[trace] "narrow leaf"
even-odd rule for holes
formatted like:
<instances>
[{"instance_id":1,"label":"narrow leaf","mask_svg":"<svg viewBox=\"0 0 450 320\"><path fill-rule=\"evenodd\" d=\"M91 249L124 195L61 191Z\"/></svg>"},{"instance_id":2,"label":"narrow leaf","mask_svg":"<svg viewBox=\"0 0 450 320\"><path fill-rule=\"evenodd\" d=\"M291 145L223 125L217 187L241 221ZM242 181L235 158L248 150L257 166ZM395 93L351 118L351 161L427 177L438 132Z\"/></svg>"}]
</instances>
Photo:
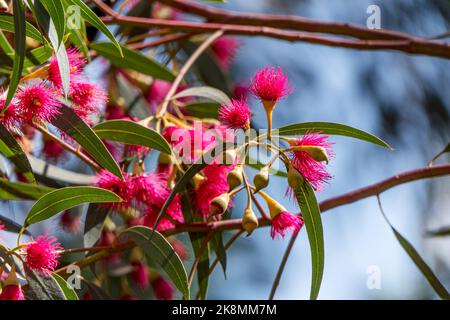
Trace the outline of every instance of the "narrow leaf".
<instances>
[{"instance_id":1,"label":"narrow leaf","mask_svg":"<svg viewBox=\"0 0 450 320\"><path fill-rule=\"evenodd\" d=\"M348 126L340 124L335 123L323 122L306 122L286 126L276 129L280 135L285 136L297 135L304 134L310 132L320 132L324 134L333 135L339 135L358 139L391 149L393 149L387 143L377 137L373 135L358 129Z\"/></svg>"},{"instance_id":2,"label":"narrow leaf","mask_svg":"<svg viewBox=\"0 0 450 320\"><path fill-rule=\"evenodd\" d=\"M89 44L91 49L95 50L99 54L111 61L115 66L130 69L160 79L168 81L172 81L176 78L169 69L150 58L145 56L139 52L123 46L122 47L123 56L119 55L113 44L105 42L98 42Z\"/></svg>"},{"instance_id":3,"label":"narrow leaf","mask_svg":"<svg viewBox=\"0 0 450 320\"><path fill-rule=\"evenodd\" d=\"M84 237L83 235L84 243L84 247L89 248L94 246L100 238L106 220L109 215L110 211L109 209L101 205L92 203L89 206L86 217L84 231Z\"/></svg>"},{"instance_id":4,"label":"narrow leaf","mask_svg":"<svg viewBox=\"0 0 450 320\"><path fill-rule=\"evenodd\" d=\"M122 173L118 165L110 153L97 135L74 111L66 106L62 106L59 113L51 123L71 137L83 147L97 162L101 166L122 179L123 179Z\"/></svg>"},{"instance_id":5,"label":"narrow leaf","mask_svg":"<svg viewBox=\"0 0 450 320\"><path fill-rule=\"evenodd\" d=\"M30 184L18 182L11 182L4 178L0 178L0 199L9 200L36 200L40 198L44 195L54 190L55 189L44 186L35 184Z\"/></svg>"},{"instance_id":6,"label":"narrow leaf","mask_svg":"<svg viewBox=\"0 0 450 320\"><path fill-rule=\"evenodd\" d=\"M195 87L186 89L176 94L172 99L177 99L185 97L193 96L205 98L218 102L220 104L231 105L231 101L225 93L215 88L206 86L199 87Z\"/></svg>"},{"instance_id":7,"label":"narrow leaf","mask_svg":"<svg viewBox=\"0 0 450 320\"><path fill-rule=\"evenodd\" d=\"M29 212L24 224L24 228L41 221L48 219L58 213L72 208L84 203L98 203L121 202L121 198L111 191L94 187L66 187L51 192L43 196L34 204Z\"/></svg>"},{"instance_id":8,"label":"narrow leaf","mask_svg":"<svg viewBox=\"0 0 450 320\"><path fill-rule=\"evenodd\" d=\"M431 231L427 231L426 234L429 237L443 237L450 236L450 227L445 227L440 229Z\"/></svg>"},{"instance_id":9,"label":"narrow leaf","mask_svg":"<svg viewBox=\"0 0 450 320\"><path fill-rule=\"evenodd\" d=\"M68 300L79 300L77 295L75 291L62 277L55 273L53 273L52 276L56 281L60 287L67 301Z\"/></svg>"},{"instance_id":10,"label":"narrow leaf","mask_svg":"<svg viewBox=\"0 0 450 320\"><path fill-rule=\"evenodd\" d=\"M109 39L114 45L117 49L120 55L123 55L121 46L117 41L113 34L112 34L108 28L99 18L83 1L79 0L67 0L68 3L79 7L83 18L87 20L90 24L99 30L109 38Z\"/></svg>"},{"instance_id":11,"label":"narrow leaf","mask_svg":"<svg viewBox=\"0 0 450 320\"><path fill-rule=\"evenodd\" d=\"M14 16L8 14L2 13L0 13L0 29L13 33L14 31L15 33ZM33 25L28 22L26 22L26 36L31 38L42 43L43 41L43 37L39 31L39 30L34 27Z\"/></svg>"},{"instance_id":12,"label":"narrow leaf","mask_svg":"<svg viewBox=\"0 0 450 320\"><path fill-rule=\"evenodd\" d=\"M14 138L4 126L0 122L0 152L12 162L16 166L18 171L24 175L29 182L35 182L35 181L30 164L24 152L20 146Z\"/></svg>"},{"instance_id":13,"label":"narrow leaf","mask_svg":"<svg viewBox=\"0 0 450 320\"><path fill-rule=\"evenodd\" d=\"M26 272L26 276L28 283L29 290L26 291L27 299L36 300L67 300L62 289L55 278L51 276L45 276L35 271L27 269Z\"/></svg>"},{"instance_id":14,"label":"narrow leaf","mask_svg":"<svg viewBox=\"0 0 450 320\"><path fill-rule=\"evenodd\" d=\"M299 187L294 189L294 192L304 220L311 250L312 268L312 276L310 297L311 301L317 299L319 293L324 271L324 248L323 229L320 211L314 192L309 183L305 180Z\"/></svg>"},{"instance_id":15,"label":"narrow leaf","mask_svg":"<svg viewBox=\"0 0 450 320\"><path fill-rule=\"evenodd\" d=\"M65 11L63 6L61 0L40 0L39 2L43 5L46 10L53 21L57 36L58 42L57 40L58 47L63 42L63 38L65 33L65 27L66 23L65 16Z\"/></svg>"},{"instance_id":16,"label":"narrow leaf","mask_svg":"<svg viewBox=\"0 0 450 320\"><path fill-rule=\"evenodd\" d=\"M150 261L155 262L162 268L173 283L183 295L184 299L189 299L189 289L186 271L180 258L168 241L158 232L146 227L138 226L127 229L121 234L129 237L135 241L143 251Z\"/></svg>"},{"instance_id":17,"label":"narrow leaf","mask_svg":"<svg viewBox=\"0 0 450 320\"><path fill-rule=\"evenodd\" d=\"M393 226L387 217L381 205L381 201L378 196L378 201L382 215L392 230L395 236L399 242L402 247L412 260L419 269L429 283L441 299L450 300L450 294L437 277L432 270L427 264L416 250L410 243L407 239L402 236Z\"/></svg>"},{"instance_id":18,"label":"narrow leaf","mask_svg":"<svg viewBox=\"0 0 450 320\"><path fill-rule=\"evenodd\" d=\"M20 225L16 222L7 217L0 215L0 222L5 226L5 230L9 232L18 233L21 231L22 226ZM22 234L31 235L29 231L25 230Z\"/></svg>"},{"instance_id":19,"label":"narrow leaf","mask_svg":"<svg viewBox=\"0 0 450 320\"><path fill-rule=\"evenodd\" d=\"M8 92L6 99L4 103L3 110L5 110L9 105L17 89L19 82L23 69L25 59L26 41L26 28L25 9L24 5L23 0L17 0L13 1L14 21L14 35L15 53L13 66L13 70L11 74L10 82Z\"/></svg>"},{"instance_id":20,"label":"narrow leaf","mask_svg":"<svg viewBox=\"0 0 450 320\"><path fill-rule=\"evenodd\" d=\"M216 103L206 102L200 102L198 103L194 103L186 105L183 108L188 111L189 115L199 118L204 118L217 119L218 117L218 113L220 105L220 104Z\"/></svg>"},{"instance_id":21,"label":"narrow leaf","mask_svg":"<svg viewBox=\"0 0 450 320\"><path fill-rule=\"evenodd\" d=\"M443 155L447 153L450 153L450 142L444 149L431 160L431 162L433 162Z\"/></svg>"},{"instance_id":22,"label":"narrow leaf","mask_svg":"<svg viewBox=\"0 0 450 320\"><path fill-rule=\"evenodd\" d=\"M143 126L133 121L119 120L110 120L96 125L93 129L101 139L109 140L134 145L138 145L145 146L171 155L171 148L167 141L157 132L152 129Z\"/></svg>"}]
</instances>

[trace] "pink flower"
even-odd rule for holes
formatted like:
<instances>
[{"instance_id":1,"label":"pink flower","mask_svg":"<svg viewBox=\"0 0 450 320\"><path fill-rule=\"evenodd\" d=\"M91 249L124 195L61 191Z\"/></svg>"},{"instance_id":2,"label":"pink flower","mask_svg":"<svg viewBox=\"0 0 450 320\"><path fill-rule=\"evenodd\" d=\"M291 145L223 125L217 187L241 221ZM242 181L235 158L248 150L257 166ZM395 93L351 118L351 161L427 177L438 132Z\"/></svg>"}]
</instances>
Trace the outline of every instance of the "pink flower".
<instances>
[{"instance_id":1,"label":"pink flower","mask_svg":"<svg viewBox=\"0 0 450 320\"><path fill-rule=\"evenodd\" d=\"M78 75L83 72L83 68L86 62L83 56L79 53L77 49L73 48L67 50L68 57L70 70L70 79L74 76ZM52 58L51 58L48 70L48 74L47 78L52 82L56 88L61 89L62 87L62 82L60 73L57 59L54 54Z\"/></svg>"},{"instance_id":2,"label":"pink flower","mask_svg":"<svg viewBox=\"0 0 450 320\"><path fill-rule=\"evenodd\" d=\"M55 142L54 140L50 140L44 139L44 142L42 152L44 156L46 159L51 161L52 162L56 162L62 158L66 153L64 148L60 144Z\"/></svg>"},{"instance_id":3,"label":"pink flower","mask_svg":"<svg viewBox=\"0 0 450 320\"><path fill-rule=\"evenodd\" d=\"M284 238L285 234L290 230L294 234L298 233L302 226L303 226L304 222L302 218L286 211L277 214L272 220L271 225L271 237L274 239L280 236Z\"/></svg>"},{"instance_id":4,"label":"pink flower","mask_svg":"<svg viewBox=\"0 0 450 320\"><path fill-rule=\"evenodd\" d=\"M212 45L212 51L220 66L225 70L229 69L232 62L240 45L240 43L236 38L227 36L222 36L215 41Z\"/></svg>"},{"instance_id":5,"label":"pink flower","mask_svg":"<svg viewBox=\"0 0 450 320\"><path fill-rule=\"evenodd\" d=\"M317 190L321 190L322 186L332 177L327 171L325 163L315 160L311 154L305 151L299 150L293 152L292 161L293 165L310 184ZM306 146L319 147L324 149L328 156L332 156L333 154L331 149L332 143L327 141L328 137L327 135L323 135L316 133L308 133L301 138L295 139L291 146Z\"/></svg>"},{"instance_id":6,"label":"pink flower","mask_svg":"<svg viewBox=\"0 0 450 320\"><path fill-rule=\"evenodd\" d=\"M61 245L56 240L56 238L45 235L41 235L31 242L26 244L24 248L25 254L25 264L29 269L38 271L45 275L50 275L51 271L52 273L58 265L58 259L60 255L58 251L62 249Z\"/></svg>"},{"instance_id":7,"label":"pink flower","mask_svg":"<svg viewBox=\"0 0 450 320\"><path fill-rule=\"evenodd\" d=\"M2 231L6 229L5 225L0 221L0 231Z\"/></svg>"},{"instance_id":8,"label":"pink flower","mask_svg":"<svg viewBox=\"0 0 450 320\"><path fill-rule=\"evenodd\" d=\"M80 228L80 215L78 214L73 214L68 210L66 210L60 217L60 222L62 226L62 227L66 232L73 233L77 232Z\"/></svg>"},{"instance_id":9,"label":"pink flower","mask_svg":"<svg viewBox=\"0 0 450 320\"><path fill-rule=\"evenodd\" d=\"M21 285L6 285L3 289L0 294L0 300L25 300L23 292L20 286Z\"/></svg>"},{"instance_id":10,"label":"pink flower","mask_svg":"<svg viewBox=\"0 0 450 320\"><path fill-rule=\"evenodd\" d=\"M288 81L287 75L282 71L281 67L276 68L272 66L270 67L266 67L262 69L257 70L252 80L250 89L253 95L257 97L262 101L275 102L291 93L293 89Z\"/></svg>"},{"instance_id":11,"label":"pink flower","mask_svg":"<svg viewBox=\"0 0 450 320\"><path fill-rule=\"evenodd\" d=\"M40 83L38 84L22 87L19 90L16 96L16 104L17 110L26 121L30 123L33 119L51 122L59 112L59 108L61 105L56 92Z\"/></svg>"},{"instance_id":12,"label":"pink flower","mask_svg":"<svg viewBox=\"0 0 450 320\"><path fill-rule=\"evenodd\" d=\"M3 113L0 117L0 123L4 125L7 129L11 130L18 127L20 123L20 115L15 104L11 103L8 107ZM4 93L0 93L0 109L3 109L6 99L4 95Z\"/></svg>"},{"instance_id":13,"label":"pink flower","mask_svg":"<svg viewBox=\"0 0 450 320\"><path fill-rule=\"evenodd\" d=\"M238 100L232 99L232 102L230 106L222 105L219 110L219 119L223 124L229 128L234 129L248 129L250 125L250 112L249 108L245 99Z\"/></svg>"},{"instance_id":14,"label":"pink flower","mask_svg":"<svg viewBox=\"0 0 450 320\"><path fill-rule=\"evenodd\" d=\"M100 239L98 243L98 246L103 247L111 247L114 243L116 239L116 235L114 231L106 229L103 229ZM120 252L116 252L116 253L111 254L103 259L104 262L109 263L114 263L118 261L120 257Z\"/></svg>"},{"instance_id":15,"label":"pink flower","mask_svg":"<svg viewBox=\"0 0 450 320\"><path fill-rule=\"evenodd\" d=\"M131 276L134 282L143 290L149 287L149 274L148 269L146 264L142 262L132 262L131 264L133 268L133 271L131 272Z\"/></svg>"},{"instance_id":16,"label":"pink flower","mask_svg":"<svg viewBox=\"0 0 450 320\"><path fill-rule=\"evenodd\" d=\"M237 83L236 83L233 88L234 97L239 100L246 99L248 96L249 92L249 88L247 83L245 82L247 81L241 81Z\"/></svg>"},{"instance_id":17,"label":"pink flower","mask_svg":"<svg viewBox=\"0 0 450 320\"><path fill-rule=\"evenodd\" d=\"M134 185L132 179L126 172L122 172L124 179L123 181L118 177L106 170L101 170L97 175L97 180L95 184L98 187L109 190L115 193L124 200L121 202L113 203L109 203L106 205L114 209L121 209L129 207L131 205L131 201L133 197Z\"/></svg>"},{"instance_id":18,"label":"pink flower","mask_svg":"<svg viewBox=\"0 0 450 320\"><path fill-rule=\"evenodd\" d=\"M119 106L114 104L109 104L106 106L105 113L105 119L107 120L111 120L122 119L126 117L125 111Z\"/></svg>"},{"instance_id":19,"label":"pink flower","mask_svg":"<svg viewBox=\"0 0 450 320\"><path fill-rule=\"evenodd\" d=\"M159 300L171 300L173 297L174 290L173 286L169 281L164 278L160 276L159 277L155 279L152 283L152 287L154 291L155 295L155 297Z\"/></svg>"},{"instance_id":20,"label":"pink flower","mask_svg":"<svg viewBox=\"0 0 450 320\"><path fill-rule=\"evenodd\" d=\"M92 114L98 112L100 107L102 107L106 102L107 98L107 94L105 90L95 84L78 80L78 81L71 83L71 86L69 90L69 95L73 103L74 110L82 119L86 120Z\"/></svg>"}]
</instances>

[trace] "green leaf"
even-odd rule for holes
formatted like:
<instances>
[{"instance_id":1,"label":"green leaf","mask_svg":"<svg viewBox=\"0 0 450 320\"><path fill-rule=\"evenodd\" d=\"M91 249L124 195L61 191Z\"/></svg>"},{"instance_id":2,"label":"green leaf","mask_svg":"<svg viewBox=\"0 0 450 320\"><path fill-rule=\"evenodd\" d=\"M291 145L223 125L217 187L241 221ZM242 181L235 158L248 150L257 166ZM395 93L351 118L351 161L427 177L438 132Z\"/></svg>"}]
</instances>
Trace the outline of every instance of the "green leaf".
<instances>
[{"instance_id":1,"label":"green leaf","mask_svg":"<svg viewBox=\"0 0 450 320\"><path fill-rule=\"evenodd\" d=\"M259 171L260 170L264 167L265 167L265 165L254 159L250 158L249 161L246 162L246 165L250 167ZM272 167L269 170L269 174L271 175L275 175L277 176L286 178L288 176L286 172L279 170L277 170ZM252 163L255 162L257 163ZM250 164L249 162L250 160Z\"/></svg>"},{"instance_id":2,"label":"green leaf","mask_svg":"<svg viewBox=\"0 0 450 320\"><path fill-rule=\"evenodd\" d=\"M63 41L65 30L66 21L65 16L65 10L62 4L61 0L38 0L45 8L54 24L55 30L57 34L57 40L58 47Z\"/></svg>"},{"instance_id":3,"label":"green leaf","mask_svg":"<svg viewBox=\"0 0 450 320\"><path fill-rule=\"evenodd\" d=\"M450 142L442 151L433 158L430 162L433 162L446 153L450 153Z\"/></svg>"},{"instance_id":4,"label":"green leaf","mask_svg":"<svg viewBox=\"0 0 450 320\"><path fill-rule=\"evenodd\" d=\"M405 238L394 228L390 222L382 209L380 199L378 198L379 203L382 215L392 230L395 236L403 248L419 269L431 286L441 299L450 300L450 294L443 285L437 277L432 270L426 263L415 249L409 242L406 238Z\"/></svg>"},{"instance_id":5,"label":"green leaf","mask_svg":"<svg viewBox=\"0 0 450 320\"><path fill-rule=\"evenodd\" d=\"M26 28L25 9L24 5L23 0L17 0L13 1L14 21L14 35L15 53L13 66L13 70L11 74L10 82L8 92L6 99L4 103L3 110L6 110L10 103L17 89L23 69L25 59L26 43Z\"/></svg>"},{"instance_id":6,"label":"green leaf","mask_svg":"<svg viewBox=\"0 0 450 320\"><path fill-rule=\"evenodd\" d=\"M311 250L312 268L312 276L310 297L311 301L317 299L319 293L324 271L324 246L323 229L320 211L314 192L309 183L305 180L299 187L293 189L304 220Z\"/></svg>"},{"instance_id":7,"label":"green leaf","mask_svg":"<svg viewBox=\"0 0 450 320\"><path fill-rule=\"evenodd\" d=\"M93 129L101 139L109 140L128 144L145 146L171 155L171 148L167 141L157 132L154 130L143 126L133 121L119 120L110 120L96 125Z\"/></svg>"},{"instance_id":8,"label":"green leaf","mask_svg":"<svg viewBox=\"0 0 450 320\"><path fill-rule=\"evenodd\" d=\"M373 135L358 129L348 126L340 124L335 123L323 122L305 122L286 126L276 129L280 135L284 136L288 136L304 134L310 132L320 132L324 134L333 135L339 135L358 139L391 149L393 148L385 142L377 137Z\"/></svg>"},{"instance_id":9,"label":"green leaf","mask_svg":"<svg viewBox=\"0 0 450 320\"><path fill-rule=\"evenodd\" d=\"M123 57L119 55L111 43L103 42L96 42L89 45L91 49L95 50L99 54L111 61L115 66L130 69L160 79L168 81L172 81L176 78L169 69L150 58L145 56L139 52L122 46Z\"/></svg>"},{"instance_id":10,"label":"green leaf","mask_svg":"<svg viewBox=\"0 0 450 320\"><path fill-rule=\"evenodd\" d=\"M3 13L0 13L0 29L7 31L12 33L15 32L14 20L14 16L7 14ZM34 27L33 25L28 22L26 22L26 36L31 38L42 43L43 41L43 37L39 31L39 30Z\"/></svg>"},{"instance_id":11,"label":"green leaf","mask_svg":"<svg viewBox=\"0 0 450 320\"><path fill-rule=\"evenodd\" d=\"M115 38L108 28L99 18L83 1L79 0L66 0L68 4L70 4L78 6L84 19L85 19L93 26L99 30L105 35L107 36L117 49L120 55L123 56L122 49L120 45Z\"/></svg>"},{"instance_id":12,"label":"green leaf","mask_svg":"<svg viewBox=\"0 0 450 320\"><path fill-rule=\"evenodd\" d=\"M29 288L26 292L26 298L32 300L67 300L62 289L55 278L51 276L46 276L32 270L28 269L26 271L26 277L28 284L28 288Z\"/></svg>"},{"instance_id":13,"label":"green leaf","mask_svg":"<svg viewBox=\"0 0 450 320\"><path fill-rule=\"evenodd\" d=\"M96 160L99 165L108 170L119 178L123 179L122 173L118 165L110 153L97 135L73 110L66 106L62 106L60 109L60 113L56 116L52 122L52 124L64 132L71 137L77 142Z\"/></svg>"},{"instance_id":14,"label":"green leaf","mask_svg":"<svg viewBox=\"0 0 450 320\"><path fill-rule=\"evenodd\" d=\"M24 224L24 228L41 221L48 219L58 213L72 208L84 203L99 203L120 202L123 200L114 193L108 190L94 187L66 187L64 188L58 189L47 194L42 197L33 205L26 218Z\"/></svg>"},{"instance_id":15,"label":"green leaf","mask_svg":"<svg viewBox=\"0 0 450 320\"><path fill-rule=\"evenodd\" d=\"M84 237L83 235L84 243L84 247L89 248L94 246L100 238L106 220L110 213L110 209L105 207L98 204L90 204L87 212L86 217L84 229Z\"/></svg>"},{"instance_id":16,"label":"green leaf","mask_svg":"<svg viewBox=\"0 0 450 320\"><path fill-rule=\"evenodd\" d=\"M63 292L64 296L65 296L66 300L79 300L77 295L73 288L65 281L62 277L55 273L53 273L52 276L56 281L60 287Z\"/></svg>"},{"instance_id":17,"label":"green leaf","mask_svg":"<svg viewBox=\"0 0 450 320\"><path fill-rule=\"evenodd\" d=\"M450 236L450 227L445 227L440 229L431 231L427 231L426 234L429 237L443 237Z\"/></svg>"},{"instance_id":18,"label":"green leaf","mask_svg":"<svg viewBox=\"0 0 450 320\"><path fill-rule=\"evenodd\" d=\"M216 255L216 256L222 267L225 277L226 279L227 260L227 256L223 241L223 232L216 232L212 238L210 242L210 245L214 251Z\"/></svg>"},{"instance_id":19,"label":"green leaf","mask_svg":"<svg viewBox=\"0 0 450 320\"><path fill-rule=\"evenodd\" d=\"M150 261L155 262L162 268L173 283L183 295L184 299L189 299L190 296L186 271L182 262L178 255L168 241L158 232L146 227L140 226L132 227L124 231L121 235L125 235L135 241L137 245L141 248Z\"/></svg>"},{"instance_id":20,"label":"green leaf","mask_svg":"<svg viewBox=\"0 0 450 320\"><path fill-rule=\"evenodd\" d=\"M30 182L35 182L35 181L30 164L24 152L20 146L14 138L4 126L0 122L0 152L12 162L16 166L18 171L22 173Z\"/></svg>"},{"instance_id":21,"label":"green leaf","mask_svg":"<svg viewBox=\"0 0 450 320\"><path fill-rule=\"evenodd\" d=\"M36 200L47 194L55 189L44 186L35 184L30 184L18 182L11 182L4 178L0 178L0 199L9 200Z\"/></svg>"},{"instance_id":22,"label":"green leaf","mask_svg":"<svg viewBox=\"0 0 450 320\"><path fill-rule=\"evenodd\" d=\"M176 94L172 99L177 99L192 96L200 97L209 99L225 105L231 105L231 101L225 93L215 88L206 86L202 86L200 87L194 87L186 89Z\"/></svg>"},{"instance_id":23,"label":"green leaf","mask_svg":"<svg viewBox=\"0 0 450 320\"><path fill-rule=\"evenodd\" d=\"M32 50L26 53L26 58L24 63L24 67L25 69L39 65L43 64L44 63L51 57L53 52L52 51L50 47L46 46L42 46Z\"/></svg>"},{"instance_id":24,"label":"green leaf","mask_svg":"<svg viewBox=\"0 0 450 320\"><path fill-rule=\"evenodd\" d=\"M220 104L216 103L206 102L201 102L197 103L194 103L186 105L183 108L188 111L189 115L199 118L203 118L218 119L218 109L219 111Z\"/></svg>"}]
</instances>

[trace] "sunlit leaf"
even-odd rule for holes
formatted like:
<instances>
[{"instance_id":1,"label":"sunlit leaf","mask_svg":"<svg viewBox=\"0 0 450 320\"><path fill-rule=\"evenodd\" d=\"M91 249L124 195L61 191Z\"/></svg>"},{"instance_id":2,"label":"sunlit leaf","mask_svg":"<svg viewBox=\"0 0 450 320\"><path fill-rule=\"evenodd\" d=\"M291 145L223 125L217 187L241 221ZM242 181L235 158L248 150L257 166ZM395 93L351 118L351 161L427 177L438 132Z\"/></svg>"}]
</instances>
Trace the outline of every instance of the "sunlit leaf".
<instances>
[{"instance_id":1,"label":"sunlit leaf","mask_svg":"<svg viewBox=\"0 0 450 320\"><path fill-rule=\"evenodd\" d=\"M14 16L8 14L2 13L0 13L0 29L10 32L15 32L14 17ZM39 31L39 30L34 27L31 23L27 22L26 23L26 36L31 38L37 41L41 42L43 41L43 37Z\"/></svg>"},{"instance_id":2,"label":"sunlit leaf","mask_svg":"<svg viewBox=\"0 0 450 320\"><path fill-rule=\"evenodd\" d=\"M206 98L217 102L221 104L231 105L231 102L227 95L221 91L215 88L206 86L199 87L194 87L186 89L176 94L172 99L178 99L192 96Z\"/></svg>"},{"instance_id":3,"label":"sunlit leaf","mask_svg":"<svg viewBox=\"0 0 450 320\"><path fill-rule=\"evenodd\" d=\"M98 203L121 202L121 198L111 191L94 187L66 187L48 193L42 197L32 206L25 220L24 225L25 228L38 222L48 219L58 213L72 208L84 203Z\"/></svg>"},{"instance_id":4,"label":"sunlit leaf","mask_svg":"<svg viewBox=\"0 0 450 320\"><path fill-rule=\"evenodd\" d=\"M55 273L53 273L52 276L56 281L60 287L63 292L64 296L65 296L66 300L79 300L77 295L75 291L62 277Z\"/></svg>"}]
</instances>

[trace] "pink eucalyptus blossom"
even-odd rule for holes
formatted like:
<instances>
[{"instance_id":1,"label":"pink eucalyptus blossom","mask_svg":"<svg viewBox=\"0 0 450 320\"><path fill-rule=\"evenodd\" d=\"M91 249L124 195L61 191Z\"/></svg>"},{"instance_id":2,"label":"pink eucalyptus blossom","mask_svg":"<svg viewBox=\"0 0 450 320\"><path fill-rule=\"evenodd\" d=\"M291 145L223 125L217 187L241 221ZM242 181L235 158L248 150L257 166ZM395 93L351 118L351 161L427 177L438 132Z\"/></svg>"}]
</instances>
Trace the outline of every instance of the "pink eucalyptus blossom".
<instances>
[{"instance_id":1,"label":"pink eucalyptus blossom","mask_svg":"<svg viewBox=\"0 0 450 320\"><path fill-rule=\"evenodd\" d=\"M160 276L154 280L151 284L156 298L159 300L171 300L173 297L174 292L174 288L172 284L166 279L161 276Z\"/></svg>"},{"instance_id":2,"label":"pink eucalyptus blossom","mask_svg":"<svg viewBox=\"0 0 450 320\"><path fill-rule=\"evenodd\" d=\"M278 237L284 237L287 232L291 231L294 235L299 232L304 223L302 218L286 211L277 214L272 220L271 225L271 237L274 239Z\"/></svg>"},{"instance_id":3,"label":"pink eucalyptus blossom","mask_svg":"<svg viewBox=\"0 0 450 320\"><path fill-rule=\"evenodd\" d=\"M25 300L24 294L22 289L20 285L6 285L2 290L0 294L0 300Z\"/></svg>"},{"instance_id":4,"label":"pink eucalyptus blossom","mask_svg":"<svg viewBox=\"0 0 450 320\"><path fill-rule=\"evenodd\" d=\"M262 101L272 102L274 103L291 93L293 89L289 81L287 76L280 67L276 68L272 66L257 70L251 82L250 91L251 89L252 94L258 98Z\"/></svg>"},{"instance_id":5,"label":"pink eucalyptus blossom","mask_svg":"<svg viewBox=\"0 0 450 320\"><path fill-rule=\"evenodd\" d=\"M78 75L82 73L86 61L82 55L78 50L74 48L69 48L67 52L69 63L69 72L71 78ZM53 83L56 88L61 89L62 87L62 81L61 77L58 63L57 59L55 55L53 55L50 62L48 69L48 74L47 79Z\"/></svg>"},{"instance_id":6,"label":"pink eucalyptus blossom","mask_svg":"<svg viewBox=\"0 0 450 320\"><path fill-rule=\"evenodd\" d=\"M50 122L59 114L59 107L62 105L58 98L56 91L43 85L43 83L42 83L20 87L16 96L16 100L15 102L17 109L22 118L31 123L33 119Z\"/></svg>"},{"instance_id":7,"label":"pink eucalyptus blossom","mask_svg":"<svg viewBox=\"0 0 450 320\"><path fill-rule=\"evenodd\" d=\"M231 105L222 105L219 110L219 119L223 124L229 128L234 129L248 129L250 125L250 118L251 116L249 108L245 99L238 100L232 99Z\"/></svg>"},{"instance_id":8,"label":"pink eucalyptus blossom","mask_svg":"<svg viewBox=\"0 0 450 320\"><path fill-rule=\"evenodd\" d=\"M224 70L228 70L233 60L240 45L240 42L236 38L228 36L222 36L213 43L211 48L214 55L216 59L219 64Z\"/></svg>"},{"instance_id":9,"label":"pink eucalyptus blossom","mask_svg":"<svg viewBox=\"0 0 450 320\"><path fill-rule=\"evenodd\" d=\"M62 250L60 243L53 237L45 235L41 235L31 242L26 244L24 248L25 256L25 264L29 269L33 270L38 271L45 275L50 275L51 271L52 273L58 265L58 259L60 255L58 251Z\"/></svg>"}]
</instances>

